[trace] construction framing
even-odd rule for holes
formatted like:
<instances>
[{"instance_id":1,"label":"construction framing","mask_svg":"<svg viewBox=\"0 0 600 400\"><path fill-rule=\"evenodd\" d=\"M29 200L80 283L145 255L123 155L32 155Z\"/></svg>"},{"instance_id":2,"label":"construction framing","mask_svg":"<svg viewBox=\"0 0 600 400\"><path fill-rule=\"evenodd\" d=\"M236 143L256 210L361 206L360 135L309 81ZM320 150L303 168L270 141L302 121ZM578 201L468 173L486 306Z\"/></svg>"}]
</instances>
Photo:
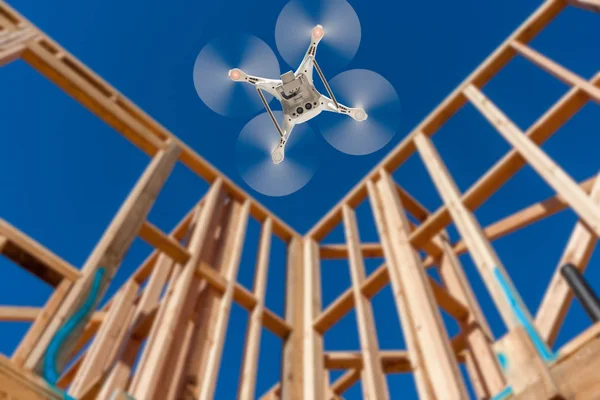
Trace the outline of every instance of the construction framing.
<instances>
[{"instance_id":1,"label":"construction framing","mask_svg":"<svg viewBox=\"0 0 600 400\"><path fill-rule=\"evenodd\" d=\"M349 387L360 380L364 399L383 400L396 396L388 390L385 374L412 373L420 399L468 399L468 384L479 399L600 399L600 324L594 324L555 353L551 350L573 297L559 270L567 262L584 271L600 234L600 181L596 176L578 184L539 147L590 100L600 103L600 73L586 81L528 45L565 7L575 6L598 13L600 0L547 0L306 235L300 235L210 165L205 160L3 1L0 5L0 66L21 58L73 97L149 156L149 164L81 269L71 265L8 223L0 220L0 253L55 289L43 308L0 306L0 321L32 321L32 325L10 358L0 357L0 398L30 399L63 398L63 390L78 399L213 399L231 311L235 302L249 312L244 353L240 360L239 399L255 399L262 327L283 339L281 378L261 399L339 399ZM490 242L568 208L579 217L535 318L526 308ZM510 145L512 149L462 194L430 138L467 103L471 103ZM524 133L484 94L484 86L517 55L569 85L569 91ZM169 234L161 231L146 218L174 166L180 162L210 184L208 191ZM483 228L472 213L527 164L557 193L553 196ZM406 349L380 351L370 299L391 283L394 305L401 323ZM417 152L444 204L432 213L395 182L392 173ZM270 253L274 236L287 243L285 315L280 316L265 305ZM509 332L502 338L494 338L457 256L469 253ZM96 308L136 236L155 249L103 308ZM347 259L352 285L326 308L322 306L321 260ZM325 351L324 334L354 309L360 348L342 352ZM248 289L238 282L240 259L250 218L261 224L253 289ZM376 243L362 243L355 209L368 200L380 240ZM442 320L440 309L459 322L460 333L450 338ZM339 244L322 244L323 239L341 223L346 241ZM368 276L365 270L365 258L384 258L384 263ZM445 230L453 223L461 238L452 244ZM346 370L336 382L329 379L329 370ZM426 269L437 268L442 284L430 278ZM468 383L459 372L460 363L466 364Z\"/></svg>"}]
</instances>

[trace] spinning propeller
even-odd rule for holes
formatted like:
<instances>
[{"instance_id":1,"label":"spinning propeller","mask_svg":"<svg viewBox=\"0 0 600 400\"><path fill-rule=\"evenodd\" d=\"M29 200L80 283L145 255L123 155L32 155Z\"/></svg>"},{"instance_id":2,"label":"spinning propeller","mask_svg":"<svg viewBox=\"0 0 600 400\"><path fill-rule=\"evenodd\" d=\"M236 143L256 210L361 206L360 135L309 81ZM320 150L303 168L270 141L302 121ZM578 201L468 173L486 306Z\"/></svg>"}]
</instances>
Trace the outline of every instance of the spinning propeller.
<instances>
[{"instance_id":1,"label":"spinning propeller","mask_svg":"<svg viewBox=\"0 0 600 400\"><path fill-rule=\"evenodd\" d=\"M236 159L239 173L245 182L256 191L268 196L278 197L292 194L300 189L308 183L318 168L319 164L318 148L320 140L308 124L298 125L286 145L286 152L285 161L279 164L273 164L271 153L279 142L279 138L268 113L264 112L253 119L241 130L236 147ZM275 110L274 115L280 124L283 118L283 113Z\"/></svg>"},{"instance_id":2,"label":"spinning propeller","mask_svg":"<svg viewBox=\"0 0 600 400\"><path fill-rule=\"evenodd\" d=\"M193 75L195 89L201 100L212 110L221 115L229 117L247 117L263 109L263 105L254 88L248 85L238 85L228 75L231 68L239 68L253 75L277 78L280 74L279 63L275 54L265 42L255 36L243 34L239 34L216 39L208 43L200 52L195 61ZM266 93L266 98L269 102L274 98Z\"/></svg>"},{"instance_id":3,"label":"spinning propeller","mask_svg":"<svg viewBox=\"0 0 600 400\"><path fill-rule=\"evenodd\" d=\"M318 57L322 62L323 69L334 73L347 65L354 57L359 47L361 38L361 25L355 10L346 0L321 0L317 1L291 0L282 10L276 22L275 35L277 49L284 60L294 69L299 65L309 43L312 28L319 24L324 28L324 36L319 46Z\"/></svg>"},{"instance_id":4,"label":"spinning propeller","mask_svg":"<svg viewBox=\"0 0 600 400\"><path fill-rule=\"evenodd\" d=\"M380 75L370 70L357 69L345 71L334 77L329 83L333 93L335 93L338 101L362 108L368 112L368 119L360 121L349 118L340 118L336 114L323 113L316 120L319 130L328 143L341 152L353 155L366 155L381 149L390 142L399 127L400 103L399 97L392 84Z\"/></svg>"}]
</instances>

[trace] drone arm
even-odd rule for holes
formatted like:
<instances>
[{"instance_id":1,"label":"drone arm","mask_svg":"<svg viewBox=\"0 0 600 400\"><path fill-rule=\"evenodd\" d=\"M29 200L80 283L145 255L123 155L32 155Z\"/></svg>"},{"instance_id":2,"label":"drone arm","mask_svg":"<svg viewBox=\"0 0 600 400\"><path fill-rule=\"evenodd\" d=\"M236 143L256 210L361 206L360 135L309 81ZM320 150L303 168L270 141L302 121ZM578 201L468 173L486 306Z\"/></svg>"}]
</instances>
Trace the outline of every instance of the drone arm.
<instances>
[{"instance_id":1,"label":"drone arm","mask_svg":"<svg viewBox=\"0 0 600 400\"><path fill-rule=\"evenodd\" d=\"M255 85L257 89L260 89L268 93L274 97L279 100L281 100L280 95L276 90L277 86L281 84L280 80L267 79L261 78L255 78L259 80L258 81Z\"/></svg>"},{"instance_id":2,"label":"drone arm","mask_svg":"<svg viewBox=\"0 0 600 400\"><path fill-rule=\"evenodd\" d=\"M280 101L280 96L276 89L277 86L281 84L281 80L268 79L249 75L237 68L236 68L229 71L229 75L230 79L236 82L240 82L247 83L254 85L258 89L260 89L268 93L276 98Z\"/></svg>"},{"instance_id":3,"label":"drone arm","mask_svg":"<svg viewBox=\"0 0 600 400\"><path fill-rule=\"evenodd\" d=\"M332 99L326 96L321 95L321 106L322 110L347 115L356 120L357 121L362 121L366 120L368 116L364 109L360 108L351 108L344 105L336 101L335 98Z\"/></svg>"},{"instance_id":4,"label":"drone arm","mask_svg":"<svg viewBox=\"0 0 600 400\"><path fill-rule=\"evenodd\" d=\"M319 65L315 58L314 62L314 66L330 97L330 98L321 94L321 108L326 111L334 112L348 115L354 119L358 121L364 121L368 117L364 109L360 108L351 108L344 105L338 102L332 90Z\"/></svg>"},{"instance_id":5,"label":"drone arm","mask_svg":"<svg viewBox=\"0 0 600 400\"><path fill-rule=\"evenodd\" d=\"M300 65L295 74L296 75L301 73L305 74L308 78L311 84L313 80L312 78L313 68L316 63L316 53L317 47L324 35L323 27L320 25L316 25L312 30L311 37L311 41L306 53Z\"/></svg>"},{"instance_id":6,"label":"drone arm","mask_svg":"<svg viewBox=\"0 0 600 400\"><path fill-rule=\"evenodd\" d=\"M293 121L284 117L283 126L279 134L283 133L280 139L278 146L273 150L272 155L272 160L275 164L279 164L283 161L285 154L285 146L288 140L295 125Z\"/></svg>"}]
</instances>

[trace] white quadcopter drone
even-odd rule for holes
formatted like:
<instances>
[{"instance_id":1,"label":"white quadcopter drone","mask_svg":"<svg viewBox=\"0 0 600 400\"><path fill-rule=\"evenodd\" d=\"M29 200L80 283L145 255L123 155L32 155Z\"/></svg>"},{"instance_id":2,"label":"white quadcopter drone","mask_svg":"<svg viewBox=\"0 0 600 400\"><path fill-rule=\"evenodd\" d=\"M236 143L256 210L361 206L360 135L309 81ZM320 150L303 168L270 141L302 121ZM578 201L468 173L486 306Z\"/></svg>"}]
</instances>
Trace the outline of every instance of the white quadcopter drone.
<instances>
[{"instance_id":1,"label":"white quadcopter drone","mask_svg":"<svg viewBox=\"0 0 600 400\"><path fill-rule=\"evenodd\" d=\"M280 135L279 145L273 150L271 157L274 164L283 162L285 145L288 140L295 125L313 119L323 111L333 112L347 115L357 121L365 121L368 116L363 108L350 108L338 103L316 60L316 49L324 34L323 26L317 24L312 30L311 43L299 67L295 73L291 71L281 75L281 79L268 79L249 75L237 68L229 70L229 76L233 81L250 83L254 85L271 119ZM277 121L262 91L266 92L273 96L281 103L284 117L282 127ZM330 97L320 94L316 89L313 83L313 66L316 70Z\"/></svg>"}]
</instances>

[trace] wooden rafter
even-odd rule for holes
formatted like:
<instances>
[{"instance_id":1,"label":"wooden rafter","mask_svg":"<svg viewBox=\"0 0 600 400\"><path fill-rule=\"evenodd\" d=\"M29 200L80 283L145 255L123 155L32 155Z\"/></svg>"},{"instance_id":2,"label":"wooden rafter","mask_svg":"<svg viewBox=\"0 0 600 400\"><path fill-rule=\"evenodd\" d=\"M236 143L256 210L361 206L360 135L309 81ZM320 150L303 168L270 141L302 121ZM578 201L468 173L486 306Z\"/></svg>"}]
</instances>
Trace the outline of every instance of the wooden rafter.
<instances>
[{"instance_id":1,"label":"wooden rafter","mask_svg":"<svg viewBox=\"0 0 600 400\"><path fill-rule=\"evenodd\" d=\"M599 181L595 177L578 184L539 147L590 100L600 102L600 72L588 81L534 49L529 42L568 5L592 11L600 10L598 0L547 0L390 153L306 234L300 236L79 60L7 5L0 1L0 66L19 58L38 70L152 158L152 166L170 152L169 165L180 162L211 185L207 195L190 210L169 234L145 220L148 209L166 177L157 173L148 193L143 189L148 177L142 178L125 204L81 271L0 219L0 253L56 289L43 307L0 307L0 321L34 322L9 362L0 357L0 398L6 386L32 398L48 398L43 382L23 367L37 372L49 340L85 297L92 273L102 264L113 275L132 240L139 236L155 249L116 293L69 342L62 361L71 363L56 384L83 400L137 397L160 400L187 397L209 399L214 397L231 309L235 302L250 313L238 392L239 399L254 399L262 328L268 329L283 340L281 379L260 399L271 400L335 400L360 379L365 399L390 398L384 374L413 373L420 399L467 398L458 363L464 363L477 398L491 398L509 389L518 397L540 398L600 393L596 378L600 362L599 327L595 325L562 348L551 362L542 359L543 345L534 342L532 320L490 242L567 208L580 217L557 267L569 262L584 270L600 233ZM496 129L512 148L463 194L458 189L430 138L467 103L471 103ZM571 87L564 96L523 133L484 93L485 85L518 54ZM557 194L482 228L473 213L525 165L529 165ZM419 153L442 199L444 204L432 213L391 177L395 170L415 153ZM371 299L390 282L394 304L401 324L407 350L379 350ZM550 345L555 339L572 297L557 268L536 320L542 336ZM498 341L493 337L458 257L466 252L471 256L510 332ZM285 319L267 308L265 300L270 260L271 236L276 235L287 244ZM321 259L349 259L352 285L323 310L320 299L329 282L321 282ZM254 286L250 291L236 280L249 217L262 224ZM360 348L334 352L325 350L323 335L350 310L356 309ZM368 198L380 241L361 244L355 209ZM451 338L441 320L438 307L454 317L461 330ZM346 243L320 243L338 224L343 224ZM381 266L366 277L364 258L381 259ZM454 223L462 238L451 245L444 229ZM329 382L329 369L347 370L336 382ZM510 356L501 371L495 352ZM442 283L428 276L427 268L436 268ZM508 281L508 295L499 280ZM408 221L409 213L417 225Z\"/></svg>"}]
</instances>

